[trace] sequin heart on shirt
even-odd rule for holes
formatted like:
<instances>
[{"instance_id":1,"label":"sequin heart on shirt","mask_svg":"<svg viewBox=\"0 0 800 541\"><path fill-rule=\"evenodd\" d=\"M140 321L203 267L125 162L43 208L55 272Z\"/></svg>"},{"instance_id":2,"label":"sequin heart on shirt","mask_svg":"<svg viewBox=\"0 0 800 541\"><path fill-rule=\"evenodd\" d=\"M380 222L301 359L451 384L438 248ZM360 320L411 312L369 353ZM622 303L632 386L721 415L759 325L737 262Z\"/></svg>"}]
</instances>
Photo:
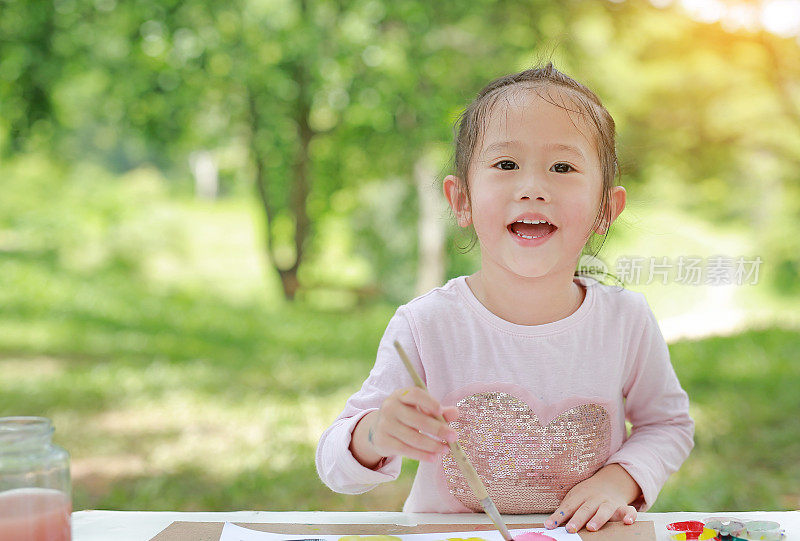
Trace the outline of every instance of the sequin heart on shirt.
<instances>
[{"instance_id":1,"label":"sequin heart on shirt","mask_svg":"<svg viewBox=\"0 0 800 541\"><path fill-rule=\"evenodd\" d=\"M610 443L612 428L609 412L603 406L593 403L581 404L562 411L544 426L534 411L523 400L505 392L484 392L468 396L457 402L460 417L449 425L457 432L459 441L486 486L500 513L516 514L553 512L570 489L576 484L594 474L605 462L610 455ZM442 459L443 475L450 493L466 507L479 513L482 509L449 451Z\"/></svg>"}]
</instances>

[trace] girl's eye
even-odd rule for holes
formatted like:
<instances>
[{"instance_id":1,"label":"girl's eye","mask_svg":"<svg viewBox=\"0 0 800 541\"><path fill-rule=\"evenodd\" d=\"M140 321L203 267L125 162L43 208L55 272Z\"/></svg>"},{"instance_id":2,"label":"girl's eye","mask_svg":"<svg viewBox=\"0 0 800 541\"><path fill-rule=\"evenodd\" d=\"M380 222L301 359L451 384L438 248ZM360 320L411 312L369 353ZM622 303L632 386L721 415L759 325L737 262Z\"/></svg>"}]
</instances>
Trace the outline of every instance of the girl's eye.
<instances>
[{"instance_id":1,"label":"girl's eye","mask_svg":"<svg viewBox=\"0 0 800 541\"><path fill-rule=\"evenodd\" d=\"M570 172L569 169L576 170L569 164L561 162L554 164L553 168L554 167L561 166L566 166L564 167L568 168L567 170L557 170L556 172L566 173Z\"/></svg>"},{"instance_id":2,"label":"girl's eye","mask_svg":"<svg viewBox=\"0 0 800 541\"><path fill-rule=\"evenodd\" d=\"M492 167L495 167L499 165L501 170L510 170L519 169L516 163L510 160L502 160L498 162ZM570 164L562 162L555 163L553 167L562 167L555 172L562 173L568 173L576 170Z\"/></svg>"},{"instance_id":3,"label":"girl's eye","mask_svg":"<svg viewBox=\"0 0 800 541\"><path fill-rule=\"evenodd\" d=\"M502 170L512 170L516 168L517 168L516 163L510 160L501 160L495 164L495 166L500 165ZM511 167L505 167L501 164L511 164Z\"/></svg>"}]
</instances>

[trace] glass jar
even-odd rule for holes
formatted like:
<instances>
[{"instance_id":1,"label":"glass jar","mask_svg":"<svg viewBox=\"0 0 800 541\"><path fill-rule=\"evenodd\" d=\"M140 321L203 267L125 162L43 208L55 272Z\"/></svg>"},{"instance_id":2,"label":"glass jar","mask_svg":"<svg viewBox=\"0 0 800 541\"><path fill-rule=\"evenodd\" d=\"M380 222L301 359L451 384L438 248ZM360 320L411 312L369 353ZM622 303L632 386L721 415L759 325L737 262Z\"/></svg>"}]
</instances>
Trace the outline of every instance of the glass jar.
<instances>
[{"instance_id":1,"label":"glass jar","mask_svg":"<svg viewBox=\"0 0 800 541\"><path fill-rule=\"evenodd\" d=\"M31 541L71 541L71 496L69 466L69 455L64 449L52 443L51 439L54 429L49 419L41 417L0 417L0 540Z\"/></svg>"}]
</instances>

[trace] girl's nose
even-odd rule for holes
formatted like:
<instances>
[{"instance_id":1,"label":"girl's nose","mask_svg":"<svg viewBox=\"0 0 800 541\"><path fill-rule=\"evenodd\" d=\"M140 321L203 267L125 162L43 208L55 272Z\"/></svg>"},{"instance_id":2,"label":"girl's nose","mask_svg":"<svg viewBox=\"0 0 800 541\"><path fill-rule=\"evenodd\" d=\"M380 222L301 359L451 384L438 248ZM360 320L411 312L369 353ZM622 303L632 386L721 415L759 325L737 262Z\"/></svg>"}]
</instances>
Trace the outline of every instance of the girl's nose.
<instances>
[{"instance_id":1,"label":"girl's nose","mask_svg":"<svg viewBox=\"0 0 800 541\"><path fill-rule=\"evenodd\" d=\"M537 178L533 175L527 175L519 181L520 183L517 189L517 198L522 200L529 199L537 199L543 201L549 201L549 194L544 180Z\"/></svg>"}]
</instances>

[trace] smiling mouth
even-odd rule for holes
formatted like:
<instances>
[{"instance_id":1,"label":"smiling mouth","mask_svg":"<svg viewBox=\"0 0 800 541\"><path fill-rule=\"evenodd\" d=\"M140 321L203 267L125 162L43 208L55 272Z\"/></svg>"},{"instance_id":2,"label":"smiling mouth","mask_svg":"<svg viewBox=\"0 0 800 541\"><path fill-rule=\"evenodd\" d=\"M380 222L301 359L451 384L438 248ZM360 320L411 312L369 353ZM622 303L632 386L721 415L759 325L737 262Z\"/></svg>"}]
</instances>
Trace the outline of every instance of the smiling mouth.
<instances>
[{"instance_id":1,"label":"smiling mouth","mask_svg":"<svg viewBox=\"0 0 800 541\"><path fill-rule=\"evenodd\" d=\"M546 236L558 229L555 225L546 222L542 223L532 224L521 222L513 222L506 227L512 233L522 238L529 240Z\"/></svg>"}]
</instances>

